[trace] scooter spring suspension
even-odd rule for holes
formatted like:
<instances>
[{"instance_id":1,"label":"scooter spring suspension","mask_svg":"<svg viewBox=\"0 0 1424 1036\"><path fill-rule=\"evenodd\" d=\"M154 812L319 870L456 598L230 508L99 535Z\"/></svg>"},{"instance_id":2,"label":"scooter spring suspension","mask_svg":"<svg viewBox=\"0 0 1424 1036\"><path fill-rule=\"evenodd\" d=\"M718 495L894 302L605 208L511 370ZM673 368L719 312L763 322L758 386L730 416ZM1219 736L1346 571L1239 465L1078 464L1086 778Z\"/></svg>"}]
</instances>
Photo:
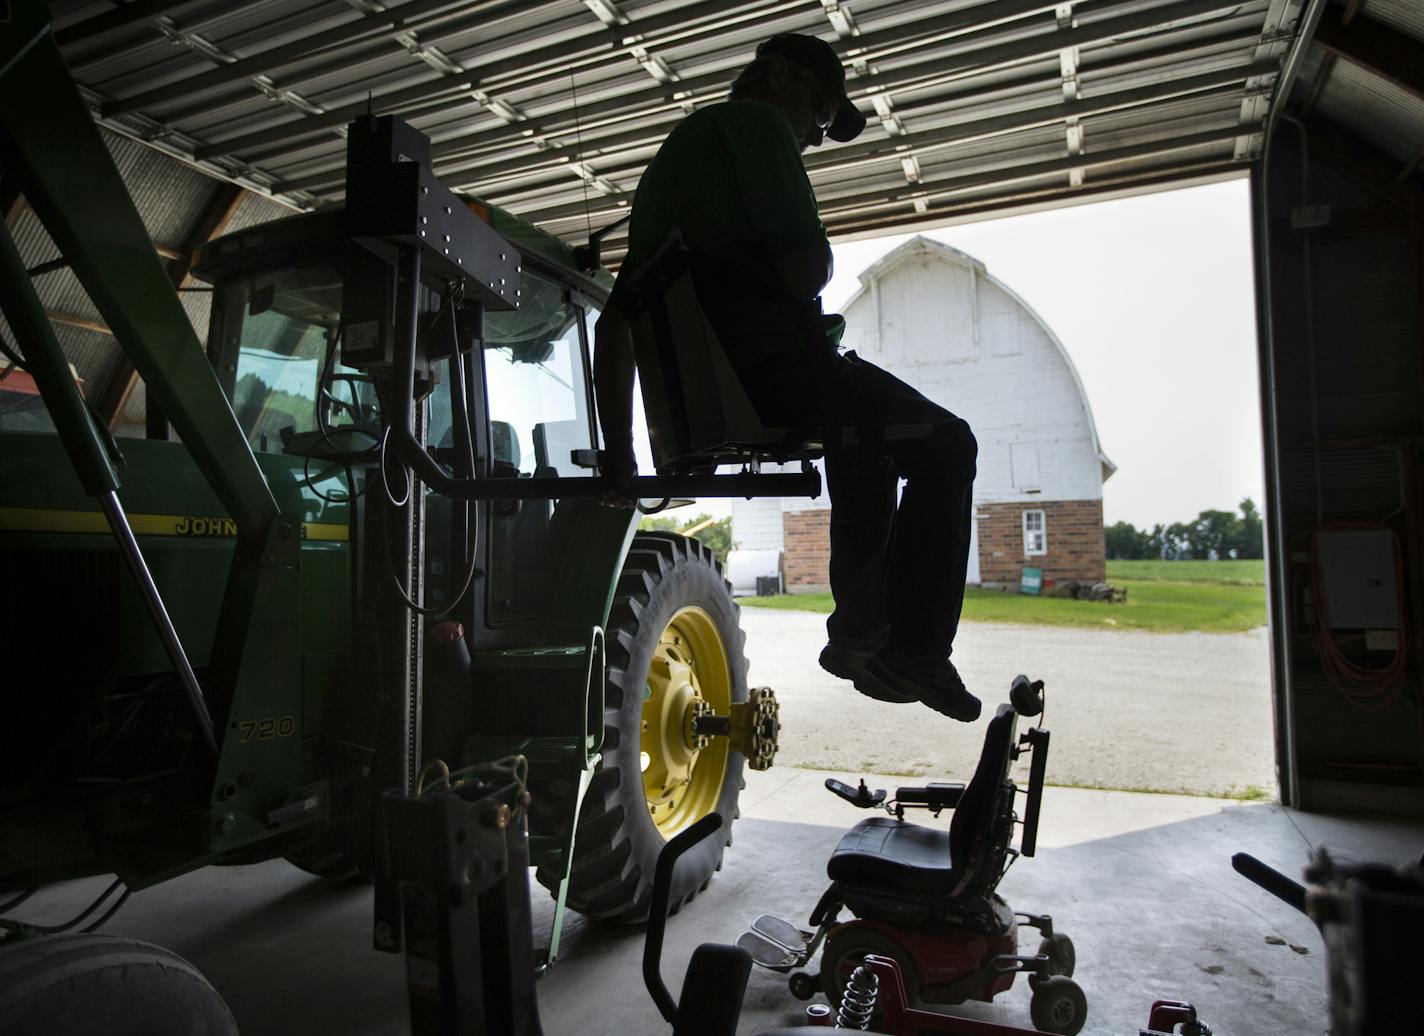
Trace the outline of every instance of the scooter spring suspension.
<instances>
[{"instance_id":1,"label":"scooter spring suspension","mask_svg":"<svg viewBox=\"0 0 1424 1036\"><path fill-rule=\"evenodd\" d=\"M875 1010L878 993L879 978L863 963L855 969L842 994L840 1007L836 1019L836 1028L864 1031L868 1030L872 1015Z\"/></svg>"}]
</instances>

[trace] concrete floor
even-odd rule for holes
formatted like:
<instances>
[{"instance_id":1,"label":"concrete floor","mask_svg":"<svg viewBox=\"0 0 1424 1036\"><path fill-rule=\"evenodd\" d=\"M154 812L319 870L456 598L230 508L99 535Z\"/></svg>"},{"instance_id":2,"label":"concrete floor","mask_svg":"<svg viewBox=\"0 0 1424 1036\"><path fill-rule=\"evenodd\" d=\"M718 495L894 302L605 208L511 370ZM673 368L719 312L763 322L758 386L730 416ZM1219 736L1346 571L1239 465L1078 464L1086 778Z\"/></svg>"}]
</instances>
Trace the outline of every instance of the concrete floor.
<instances>
[{"instance_id":1,"label":"concrete floor","mask_svg":"<svg viewBox=\"0 0 1424 1036\"><path fill-rule=\"evenodd\" d=\"M1273 806L1188 797L1054 788L1046 791L1038 856L1017 862L999 888L1016 909L1048 913L1077 943L1078 979L1089 999L1088 1033L1135 1034L1154 998L1189 998L1218 1033L1326 1033L1323 947L1312 923L1232 872L1229 855L1242 849L1297 877L1312 845L1325 844L1343 858L1400 861L1417 856L1424 842L1420 823L1307 815ZM332 886L277 861L249 867L210 868L136 895L106 930L159 943L190 958L224 994L246 1036L322 1033L393 1036L407 1031L402 960L371 951L369 886ZM690 950L701 941L731 941L758 913L771 912L802 923L824 886L824 861L845 828L864 815L822 789L824 773L782 768L750 775L727 864L709 889L671 921L664 971L675 994ZM641 930L590 925L571 914L564 957L538 990L545 1028L551 1035L640 1036L667 1032L640 981ZM801 1009L777 974L754 970L743 1017L742 1033L796 1019ZM50 890L25 915L38 922L68 916L103 886L92 880ZM961 1013L1027 1026L1027 987L1017 984L992 1005L967 1005ZM547 927L552 905L536 888L536 927ZM894 788L896 777L871 783Z\"/></svg>"}]
</instances>

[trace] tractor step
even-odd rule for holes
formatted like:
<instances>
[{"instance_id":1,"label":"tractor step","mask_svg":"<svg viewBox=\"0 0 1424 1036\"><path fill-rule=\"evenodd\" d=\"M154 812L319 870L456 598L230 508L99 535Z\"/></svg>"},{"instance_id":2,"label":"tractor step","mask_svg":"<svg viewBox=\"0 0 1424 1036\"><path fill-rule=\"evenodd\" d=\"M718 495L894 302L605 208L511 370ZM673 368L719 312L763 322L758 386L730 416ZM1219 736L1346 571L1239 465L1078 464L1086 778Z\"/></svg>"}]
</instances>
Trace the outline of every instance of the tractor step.
<instances>
[{"instance_id":1,"label":"tractor step","mask_svg":"<svg viewBox=\"0 0 1424 1036\"><path fill-rule=\"evenodd\" d=\"M748 952L755 963L763 967L775 969L787 969L804 964L809 955L808 950L813 938L813 933L803 931L786 921L764 913L755 921L750 929L739 937L737 945Z\"/></svg>"}]
</instances>

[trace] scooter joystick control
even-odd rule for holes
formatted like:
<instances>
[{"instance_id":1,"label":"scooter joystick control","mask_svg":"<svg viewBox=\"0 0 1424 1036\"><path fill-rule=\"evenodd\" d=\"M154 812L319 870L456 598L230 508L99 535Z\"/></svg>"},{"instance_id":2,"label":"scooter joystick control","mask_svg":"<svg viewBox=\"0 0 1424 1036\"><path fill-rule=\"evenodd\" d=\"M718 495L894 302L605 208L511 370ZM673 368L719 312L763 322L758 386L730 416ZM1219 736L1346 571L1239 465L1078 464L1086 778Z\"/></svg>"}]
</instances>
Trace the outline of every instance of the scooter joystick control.
<instances>
[{"instance_id":1,"label":"scooter joystick control","mask_svg":"<svg viewBox=\"0 0 1424 1036\"><path fill-rule=\"evenodd\" d=\"M884 789L879 789L873 792L869 790L862 778L857 789L849 785L828 777L825 782L826 788L859 808L872 808L877 807L884 803L887 793Z\"/></svg>"}]
</instances>

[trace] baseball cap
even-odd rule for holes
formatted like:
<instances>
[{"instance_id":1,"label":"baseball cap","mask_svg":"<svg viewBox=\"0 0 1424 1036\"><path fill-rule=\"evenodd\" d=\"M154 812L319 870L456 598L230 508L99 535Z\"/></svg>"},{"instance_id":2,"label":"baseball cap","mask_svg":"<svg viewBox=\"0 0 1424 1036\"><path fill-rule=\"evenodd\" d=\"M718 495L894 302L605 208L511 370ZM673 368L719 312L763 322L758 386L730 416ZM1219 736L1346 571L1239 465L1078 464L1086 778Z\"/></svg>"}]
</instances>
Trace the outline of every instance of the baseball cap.
<instances>
[{"instance_id":1,"label":"baseball cap","mask_svg":"<svg viewBox=\"0 0 1424 1036\"><path fill-rule=\"evenodd\" d=\"M836 141L844 142L852 140L860 134L866 123L865 117L846 96L844 68L831 46L815 36L792 33L782 33L771 37L760 44L755 52L758 57L781 56L810 71L839 100L831 124L826 131L826 135Z\"/></svg>"}]
</instances>

